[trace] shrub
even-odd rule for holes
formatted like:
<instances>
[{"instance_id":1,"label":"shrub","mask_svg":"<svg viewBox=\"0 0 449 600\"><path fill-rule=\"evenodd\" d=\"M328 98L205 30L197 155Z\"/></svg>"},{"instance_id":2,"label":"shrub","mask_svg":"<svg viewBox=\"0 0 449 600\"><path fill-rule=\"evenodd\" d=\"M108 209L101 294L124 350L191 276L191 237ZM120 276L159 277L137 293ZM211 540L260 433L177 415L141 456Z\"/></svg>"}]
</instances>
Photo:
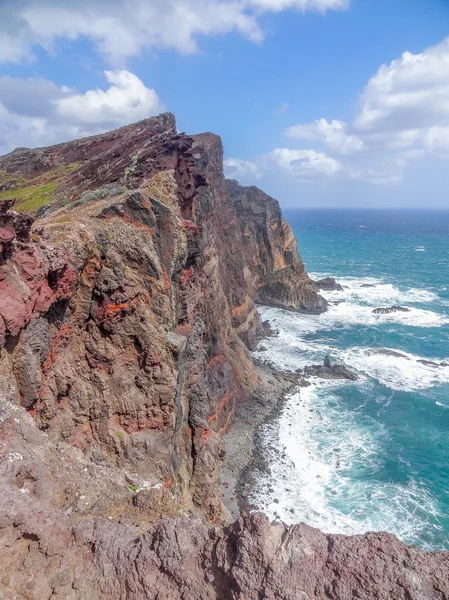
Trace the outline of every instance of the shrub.
<instances>
[{"instance_id":1,"label":"shrub","mask_svg":"<svg viewBox=\"0 0 449 600\"><path fill-rule=\"evenodd\" d=\"M92 201L97 201L103 199L107 197L114 197L119 195L125 192L126 190L123 186L111 185L107 185L100 188L93 190L89 190L83 193L79 199L75 202L71 203L70 208L74 208L82 205Z\"/></svg>"}]
</instances>

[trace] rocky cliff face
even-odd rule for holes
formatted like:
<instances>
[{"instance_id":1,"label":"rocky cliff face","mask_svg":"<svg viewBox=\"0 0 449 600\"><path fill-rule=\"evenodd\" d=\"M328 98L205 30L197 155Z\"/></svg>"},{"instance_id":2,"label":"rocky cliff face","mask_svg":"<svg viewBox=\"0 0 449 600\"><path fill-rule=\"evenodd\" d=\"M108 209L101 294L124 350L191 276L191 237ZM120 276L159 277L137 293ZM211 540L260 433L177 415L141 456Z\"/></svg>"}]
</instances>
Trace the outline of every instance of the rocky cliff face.
<instances>
[{"instance_id":1,"label":"rocky cliff face","mask_svg":"<svg viewBox=\"0 0 449 600\"><path fill-rule=\"evenodd\" d=\"M165 115L104 135L34 151L18 150L0 160L4 201L1 233L2 247L0 316L2 392L4 399L25 408L53 443L64 442L76 447L95 464L113 466L171 490L176 505L199 511L213 521L222 515L217 483L220 461L224 454L222 435L231 423L235 402L243 401L258 382L247 350L263 332L253 299L263 300L270 275L293 267L283 278L282 297L290 295L301 309L301 297L321 308L323 303L304 271L291 232L281 218L278 204L258 191L250 190L255 199L247 204L223 178L221 141L211 133L192 137L177 133L173 116ZM31 229L31 218L8 210L15 199L22 209L26 203L42 216ZM51 192L44 197L40 188L51 185ZM276 289L272 288L270 298L274 301Z\"/></svg>"},{"instance_id":2,"label":"rocky cliff face","mask_svg":"<svg viewBox=\"0 0 449 600\"><path fill-rule=\"evenodd\" d=\"M255 301L297 310L320 311L326 307L303 268L292 233L283 220L276 202L255 188L243 188L223 178L221 140L212 134L192 136L177 133L173 116L166 114L104 135L39 150L20 149L0 159L0 405L0 543L3 569L0 589L5 598L200 598L247 598L252 581L265 597L299 597L279 593L259 578L261 568L272 560L260 537L287 535L251 519L228 530L210 530L198 521L170 521L144 533L166 516L195 515L208 525L224 521L218 479L224 452L223 433L230 427L236 403L245 401L259 384L248 350L265 331L255 308ZM239 544L249 544L246 561L252 562L246 584L238 579ZM419 554L409 573L411 578L422 562L426 569L440 567L445 556L432 560ZM437 590L437 580L425 574L422 585ZM296 565L288 553L297 551L289 545L285 564ZM11 209L37 213L38 220Z\"/></svg>"},{"instance_id":3,"label":"rocky cliff face","mask_svg":"<svg viewBox=\"0 0 449 600\"><path fill-rule=\"evenodd\" d=\"M253 298L261 304L302 312L315 313L324 312L327 308L327 303L322 297L317 295L317 288L307 274L298 251L296 240L290 227L282 216L278 202L256 187L242 187L235 181L229 179L226 186L234 204L241 234L241 244L244 257L244 276Z\"/></svg>"}]
</instances>

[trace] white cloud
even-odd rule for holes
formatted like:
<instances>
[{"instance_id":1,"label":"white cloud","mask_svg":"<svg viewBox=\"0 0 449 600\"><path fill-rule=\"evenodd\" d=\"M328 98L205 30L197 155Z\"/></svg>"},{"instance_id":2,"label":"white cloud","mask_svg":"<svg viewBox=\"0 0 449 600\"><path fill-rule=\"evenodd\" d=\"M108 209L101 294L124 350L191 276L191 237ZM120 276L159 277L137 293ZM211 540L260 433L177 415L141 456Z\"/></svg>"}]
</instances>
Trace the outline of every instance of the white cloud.
<instances>
[{"instance_id":1,"label":"white cloud","mask_svg":"<svg viewBox=\"0 0 449 600\"><path fill-rule=\"evenodd\" d=\"M231 179L259 179L261 175L259 167L255 163L241 159L229 158L224 161L225 171L226 176Z\"/></svg>"},{"instance_id":2,"label":"white cloud","mask_svg":"<svg viewBox=\"0 0 449 600\"><path fill-rule=\"evenodd\" d=\"M146 87L138 77L128 71L105 71L106 79L110 85L105 91L100 89L90 90L81 94L64 86L60 88L50 81L39 79L23 80L6 76L0 77L0 154L19 146L42 146L97 133L114 128L164 112L165 107L154 90Z\"/></svg>"},{"instance_id":3,"label":"white cloud","mask_svg":"<svg viewBox=\"0 0 449 600\"><path fill-rule=\"evenodd\" d=\"M317 152L313 150L295 150L284 148L277 148L265 157L277 166L293 175L297 179L308 179L322 177L331 177L339 173L342 169L341 163L321 152Z\"/></svg>"},{"instance_id":4,"label":"white cloud","mask_svg":"<svg viewBox=\"0 0 449 600\"><path fill-rule=\"evenodd\" d=\"M0 62L9 61L18 62L31 59L33 46L38 45L50 51L54 48L57 41L63 39L74 40L85 37L112 63L119 64L129 58L137 55L145 49L160 48L170 48L185 54L198 51L197 40L199 36L220 35L237 32L253 42L261 42L264 38L256 17L266 12L278 12L290 9L326 11L346 8L349 0L94 0L64 0L2 0L0 8Z\"/></svg>"},{"instance_id":5,"label":"white cloud","mask_svg":"<svg viewBox=\"0 0 449 600\"><path fill-rule=\"evenodd\" d=\"M348 8L349 4L349 0L248 0L247 4L266 11L278 12L289 9L295 9L303 11L316 11L324 13L329 10L343 10Z\"/></svg>"},{"instance_id":6,"label":"white cloud","mask_svg":"<svg viewBox=\"0 0 449 600\"><path fill-rule=\"evenodd\" d=\"M436 45L428 48L419 54L404 53L400 58L380 67L375 75L371 78L360 96L353 120L349 123L337 120L329 121L323 118L312 123L295 125L286 130L285 134L293 139L318 142L335 154L349 157L345 166L345 172L349 178L385 182L401 182L405 170L410 162L434 153L440 155L449 153L449 38Z\"/></svg>"},{"instance_id":7,"label":"white cloud","mask_svg":"<svg viewBox=\"0 0 449 600\"><path fill-rule=\"evenodd\" d=\"M147 88L139 78L128 71L123 70L119 71L105 71L106 79L112 85L105 91L100 89L90 90L83 94L74 94L69 90L63 91L64 95L56 102L56 108L59 115L68 121L75 121L79 124L98 127L123 124L125 122L133 122L164 111L164 107L155 90Z\"/></svg>"},{"instance_id":8,"label":"white cloud","mask_svg":"<svg viewBox=\"0 0 449 600\"><path fill-rule=\"evenodd\" d=\"M318 141L322 140L328 148L339 153L348 154L361 150L363 147L363 141L359 136L347 133L347 126L344 122L336 120L329 122L323 118L309 124L292 126L286 130L286 135L292 138L309 141Z\"/></svg>"}]
</instances>

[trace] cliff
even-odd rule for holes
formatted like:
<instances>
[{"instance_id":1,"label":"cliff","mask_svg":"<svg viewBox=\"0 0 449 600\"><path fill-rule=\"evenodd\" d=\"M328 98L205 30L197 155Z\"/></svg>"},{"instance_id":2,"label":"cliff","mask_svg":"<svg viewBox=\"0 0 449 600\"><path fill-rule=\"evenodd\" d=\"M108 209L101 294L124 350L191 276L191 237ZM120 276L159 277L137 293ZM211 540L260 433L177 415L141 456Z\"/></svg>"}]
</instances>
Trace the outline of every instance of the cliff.
<instances>
[{"instance_id":1,"label":"cliff","mask_svg":"<svg viewBox=\"0 0 449 600\"><path fill-rule=\"evenodd\" d=\"M270 551L291 535L254 517L226 529L206 527L225 523L218 481L225 450L223 435L231 425L236 403L247 401L260 386L249 351L265 332L255 306L255 301L298 311L323 311L326 304L305 272L291 230L283 220L277 202L255 188L243 188L223 177L221 141L211 133L191 137L177 132L173 115L166 114L99 136L37 150L20 149L0 159L0 413L0 534L3 571L1 589L5 598L223 598L250 598L251 579L265 597L298 598L299 586L281 593L258 575L272 562ZM335 586L340 576L325 569L330 541L309 529L300 529L281 553L290 577L296 568L309 568L292 557L314 555L323 581ZM439 570L448 558L443 554L431 558L414 551L407 590L419 584L437 594ZM249 544L245 562L250 579L243 585L238 570L240 544ZM304 582L303 597L346 597L312 594ZM184 514L199 517L203 522L181 518ZM350 550L365 541L347 543ZM157 524L166 516L179 519ZM376 584L366 583L370 595Z\"/></svg>"}]
</instances>

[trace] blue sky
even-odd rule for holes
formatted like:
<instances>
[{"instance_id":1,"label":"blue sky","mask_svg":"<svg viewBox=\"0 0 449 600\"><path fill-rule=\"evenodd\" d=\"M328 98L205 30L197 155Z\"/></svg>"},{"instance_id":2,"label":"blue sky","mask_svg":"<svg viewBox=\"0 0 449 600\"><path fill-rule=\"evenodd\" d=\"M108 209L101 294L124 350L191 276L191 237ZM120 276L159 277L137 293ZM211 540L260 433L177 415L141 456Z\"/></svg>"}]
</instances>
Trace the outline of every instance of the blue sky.
<instances>
[{"instance_id":1,"label":"blue sky","mask_svg":"<svg viewBox=\"0 0 449 600\"><path fill-rule=\"evenodd\" d=\"M449 41L449 0L95 0L65 0L0 0L0 154L19 146L40 146L103 131L168 109L176 115L179 129L191 133L214 131L224 140L226 172L244 184L257 184L287 207L384 207L449 208Z\"/></svg>"}]
</instances>

